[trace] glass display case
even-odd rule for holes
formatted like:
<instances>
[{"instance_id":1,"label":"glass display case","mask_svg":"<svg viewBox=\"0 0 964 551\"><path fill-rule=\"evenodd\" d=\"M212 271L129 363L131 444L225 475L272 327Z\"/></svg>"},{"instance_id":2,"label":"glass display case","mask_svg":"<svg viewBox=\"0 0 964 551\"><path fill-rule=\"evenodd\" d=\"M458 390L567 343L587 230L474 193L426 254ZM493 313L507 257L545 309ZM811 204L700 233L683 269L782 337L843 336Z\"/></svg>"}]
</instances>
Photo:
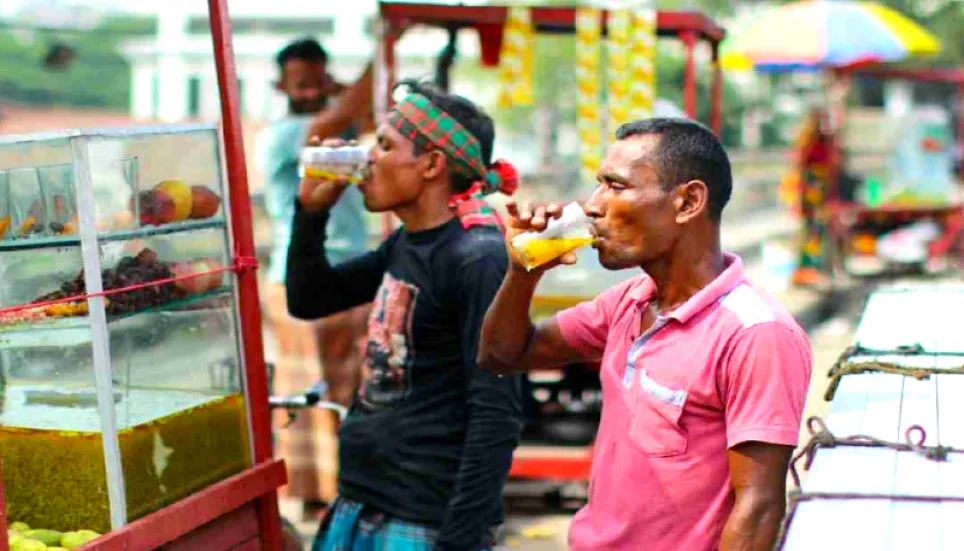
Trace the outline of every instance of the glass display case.
<instances>
[{"instance_id":1,"label":"glass display case","mask_svg":"<svg viewBox=\"0 0 964 551\"><path fill-rule=\"evenodd\" d=\"M0 138L0 447L8 521L59 532L90 530L104 534L248 468L252 462L245 393L232 250L226 210L228 189L223 175L219 129L212 125L180 125Z\"/></svg>"}]
</instances>

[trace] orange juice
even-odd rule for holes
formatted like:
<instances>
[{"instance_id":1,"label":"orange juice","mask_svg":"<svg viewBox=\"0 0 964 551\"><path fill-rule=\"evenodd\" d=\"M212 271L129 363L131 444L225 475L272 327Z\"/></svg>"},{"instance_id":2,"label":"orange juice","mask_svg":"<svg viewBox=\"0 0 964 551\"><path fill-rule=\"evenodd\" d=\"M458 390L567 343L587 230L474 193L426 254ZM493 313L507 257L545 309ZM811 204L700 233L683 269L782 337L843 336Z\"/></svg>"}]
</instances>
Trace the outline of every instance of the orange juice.
<instances>
[{"instance_id":1,"label":"orange juice","mask_svg":"<svg viewBox=\"0 0 964 551\"><path fill-rule=\"evenodd\" d=\"M536 268L577 249L589 245L593 242L593 237L553 238L540 238L536 237L528 240L516 249L522 258L528 271Z\"/></svg>"},{"instance_id":2,"label":"orange juice","mask_svg":"<svg viewBox=\"0 0 964 551\"><path fill-rule=\"evenodd\" d=\"M581 206L576 203L569 203L563 208L560 217L549 220L545 229L539 232L531 231L517 235L512 239L511 244L522 260L527 270L531 270L547 263L565 254L592 243L594 238L588 233L591 222L584 212Z\"/></svg>"}]
</instances>

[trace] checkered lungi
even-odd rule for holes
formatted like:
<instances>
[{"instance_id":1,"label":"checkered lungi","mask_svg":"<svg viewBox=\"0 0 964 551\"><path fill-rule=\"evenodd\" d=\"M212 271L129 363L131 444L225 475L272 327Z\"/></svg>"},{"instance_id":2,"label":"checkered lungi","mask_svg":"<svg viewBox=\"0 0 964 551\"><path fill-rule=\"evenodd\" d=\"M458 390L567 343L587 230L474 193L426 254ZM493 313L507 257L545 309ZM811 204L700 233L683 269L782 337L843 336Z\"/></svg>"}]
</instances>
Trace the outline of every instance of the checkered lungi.
<instances>
[{"instance_id":1,"label":"checkered lungi","mask_svg":"<svg viewBox=\"0 0 964 551\"><path fill-rule=\"evenodd\" d=\"M312 547L312 551L433 551L439 531L423 525L398 519L373 510L358 502L339 497L321 525ZM479 551L490 551L493 545L479 547Z\"/></svg>"}]
</instances>

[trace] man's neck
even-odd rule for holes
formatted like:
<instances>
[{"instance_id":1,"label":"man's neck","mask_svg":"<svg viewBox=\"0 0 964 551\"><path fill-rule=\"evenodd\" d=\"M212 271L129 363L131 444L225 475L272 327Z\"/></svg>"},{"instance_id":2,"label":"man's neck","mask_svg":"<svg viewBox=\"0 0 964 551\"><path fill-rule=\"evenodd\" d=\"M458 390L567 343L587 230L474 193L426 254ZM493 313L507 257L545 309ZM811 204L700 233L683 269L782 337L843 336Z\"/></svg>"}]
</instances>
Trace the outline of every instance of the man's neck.
<instances>
[{"instance_id":1,"label":"man's neck","mask_svg":"<svg viewBox=\"0 0 964 551\"><path fill-rule=\"evenodd\" d=\"M397 208L393 211L404 224L407 231L416 232L434 228L442 225L455 217L455 216L448 204L449 193L447 184L426 189L415 201Z\"/></svg>"},{"instance_id":2,"label":"man's neck","mask_svg":"<svg viewBox=\"0 0 964 551\"><path fill-rule=\"evenodd\" d=\"M711 247L677 247L673 253L649 265L643 266L643 270L653 279L656 287L656 307L659 314L665 314L680 306L717 278L726 269L725 260L717 237Z\"/></svg>"}]
</instances>

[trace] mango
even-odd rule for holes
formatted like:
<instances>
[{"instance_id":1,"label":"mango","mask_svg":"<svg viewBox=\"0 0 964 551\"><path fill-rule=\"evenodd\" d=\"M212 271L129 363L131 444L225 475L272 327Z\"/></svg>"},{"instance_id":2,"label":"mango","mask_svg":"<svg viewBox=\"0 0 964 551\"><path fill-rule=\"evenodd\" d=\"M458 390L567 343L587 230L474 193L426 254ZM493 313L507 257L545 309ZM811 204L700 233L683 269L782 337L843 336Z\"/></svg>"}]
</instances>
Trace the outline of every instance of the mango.
<instances>
[{"instance_id":1,"label":"mango","mask_svg":"<svg viewBox=\"0 0 964 551\"><path fill-rule=\"evenodd\" d=\"M69 551L65 548L61 547L49 547L48 546L47 551Z\"/></svg>"},{"instance_id":2,"label":"mango","mask_svg":"<svg viewBox=\"0 0 964 551\"><path fill-rule=\"evenodd\" d=\"M185 220L190 216L192 211L193 197L192 192L190 187L182 181L178 180L165 180L156 185L153 189L155 196L168 196L175 204L174 220L162 220L162 222L175 222Z\"/></svg>"},{"instance_id":3,"label":"mango","mask_svg":"<svg viewBox=\"0 0 964 551\"><path fill-rule=\"evenodd\" d=\"M58 545L60 542L63 535L61 532L43 529L36 529L23 532L23 536L26 538L42 542L46 545Z\"/></svg>"},{"instance_id":4,"label":"mango","mask_svg":"<svg viewBox=\"0 0 964 551\"><path fill-rule=\"evenodd\" d=\"M16 532L8 531L8 547L12 548L20 542L25 539L21 534Z\"/></svg>"},{"instance_id":5,"label":"mango","mask_svg":"<svg viewBox=\"0 0 964 551\"><path fill-rule=\"evenodd\" d=\"M48 547L42 542L35 540L26 538L11 546L11 551L47 551Z\"/></svg>"},{"instance_id":6,"label":"mango","mask_svg":"<svg viewBox=\"0 0 964 551\"><path fill-rule=\"evenodd\" d=\"M8 531L19 532L28 532L31 528L26 523L22 522L12 522L8 527Z\"/></svg>"},{"instance_id":7,"label":"mango","mask_svg":"<svg viewBox=\"0 0 964 551\"><path fill-rule=\"evenodd\" d=\"M208 188L204 186L191 186L192 202L192 206L190 214L190 218L195 219L204 219L213 217L218 212L221 202L221 198Z\"/></svg>"}]
</instances>

